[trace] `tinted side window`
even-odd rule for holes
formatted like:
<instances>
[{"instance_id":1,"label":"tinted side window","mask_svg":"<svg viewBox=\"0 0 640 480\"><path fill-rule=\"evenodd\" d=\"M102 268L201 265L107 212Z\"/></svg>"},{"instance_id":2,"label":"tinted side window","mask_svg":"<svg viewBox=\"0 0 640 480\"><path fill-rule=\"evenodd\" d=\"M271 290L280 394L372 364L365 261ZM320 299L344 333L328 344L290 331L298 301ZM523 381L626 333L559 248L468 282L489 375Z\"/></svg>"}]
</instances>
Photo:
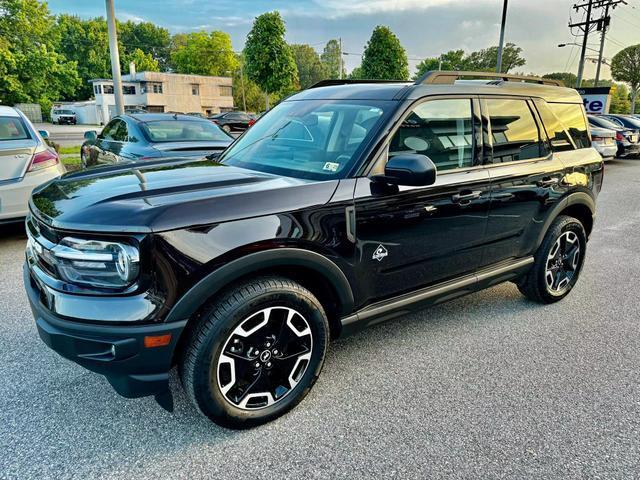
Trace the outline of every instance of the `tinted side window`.
<instances>
[{"instance_id":1,"label":"tinted side window","mask_svg":"<svg viewBox=\"0 0 640 480\"><path fill-rule=\"evenodd\" d=\"M404 121L390 142L389 157L402 153L418 153L428 156L434 163L439 171L458 168L469 167L473 165L473 141L472 108L470 99L445 99L429 101L418 105Z\"/></svg>"},{"instance_id":2,"label":"tinted side window","mask_svg":"<svg viewBox=\"0 0 640 480\"><path fill-rule=\"evenodd\" d=\"M113 136L113 140L123 142L127 141L128 131L126 122L122 121L119 121L118 124L117 130L116 130L114 135Z\"/></svg>"},{"instance_id":3,"label":"tinted side window","mask_svg":"<svg viewBox=\"0 0 640 480\"><path fill-rule=\"evenodd\" d=\"M100 136L106 140L113 140L117 130L120 121L118 120L113 120L105 126Z\"/></svg>"},{"instance_id":4,"label":"tinted side window","mask_svg":"<svg viewBox=\"0 0 640 480\"><path fill-rule=\"evenodd\" d=\"M546 102L542 100L536 100L535 104L543 123L553 151L565 151L574 150L574 147L567 132L566 132L565 127L559 119L553 113Z\"/></svg>"},{"instance_id":5,"label":"tinted side window","mask_svg":"<svg viewBox=\"0 0 640 480\"><path fill-rule=\"evenodd\" d=\"M582 104L572 104L548 103L550 109L564 125L573 139L577 148L591 148L591 142L586 122Z\"/></svg>"},{"instance_id":6,"label":"tinted side window","mask_svg":"<svg viewBox=\"0 0 640 480\"><path fill-rule=\"evenodd\" d=\"M491 127L493 147L493 163L500 163L539 158L546 154L546 146L542 140L532 112L526 100L506 99L487 99L486 102L489 112Z\"/></svg>"}]
</instances>

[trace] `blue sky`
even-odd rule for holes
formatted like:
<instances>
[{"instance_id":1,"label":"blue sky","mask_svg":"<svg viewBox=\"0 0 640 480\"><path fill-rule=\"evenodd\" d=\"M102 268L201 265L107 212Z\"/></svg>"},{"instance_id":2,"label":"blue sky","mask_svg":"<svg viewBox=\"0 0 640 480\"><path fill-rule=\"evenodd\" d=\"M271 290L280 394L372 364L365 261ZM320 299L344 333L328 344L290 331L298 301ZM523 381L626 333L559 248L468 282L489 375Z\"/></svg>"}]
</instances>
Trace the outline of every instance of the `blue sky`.
<instances>
[{"instance_id":1,"label":"blue sky","mask_svg":"<svg viewBox=\"0 0 640 480\"><path fill-rule=\"evenodd\" d=\"M116 14L121 20L150 21L168 28L172 33L199 30L222 30L230 33L235 49L240 50L255 16L270 10L280 10L287 24L287 40L291 43L309 43L319 51L328 39L342 36L344 51L354 54L345 56L348 71L359 64L361 54L373 28L379 24L387 25L398 35L410 58L411 69L421 58L435 56L444 51L461 48L470 51L497 44L498 40L502 0L251 0L218 0L211 2L199 0L116 0ZM542 74L552 71L577 71L578 47L557 48L557 44L576 41L567 27L570 14L576 15L571 8L574 2L565 0L510 0L506 39L522 46L527 62L524 71ZM640 0L628 0L629 5L620 7L613 13L611 38L605 50L605 57L609 58L624 46L638 42L640 26ZM55 13L70 13L85 17L104 15L104 2L100 0L48 0L49 8ZM595 64L587 63L586 77L594 76ZM589 43L596 49L599 39L594 33ZM606 68L603 75L609 76Z\"/></svg>"}]
</instances>

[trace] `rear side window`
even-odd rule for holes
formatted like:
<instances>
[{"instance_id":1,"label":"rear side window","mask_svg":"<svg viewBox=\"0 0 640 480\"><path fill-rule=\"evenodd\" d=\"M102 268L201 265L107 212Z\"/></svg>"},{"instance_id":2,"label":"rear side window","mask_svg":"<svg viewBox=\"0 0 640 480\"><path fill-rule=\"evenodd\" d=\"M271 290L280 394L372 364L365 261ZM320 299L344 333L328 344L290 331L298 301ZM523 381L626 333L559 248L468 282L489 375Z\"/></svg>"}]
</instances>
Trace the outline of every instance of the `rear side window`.
<instances>
[{"instance_id":1,"label":"rear side window","mask_svg":"<svg viewBox=\"0 0 640 480\"><path fill-rule=\"evenodd\" d=\"M547 154L547 146L541 137L538 127L527 101L516 99L487 99L486 103L490 117L493 147L493 163L501 163L539 158Z\"/></svg>"},{"instance_id":2,"label":"rear side window","mask_svg":"<svg viewBox=\"0 0 640 480\"><path fill-rule=\"evenodd\" d=\"M473 141L472 108L471 99L442 99L428 101L417 106L404 121L390 142L389 156L405 153L418 153L428 156L436 166L439 171L473 166Z\"/></svg>"},{"instance_id":3,"label":"rear side window","mask_svg":"<svg viewBox=\"0 0 640 480\"><path fill-rule=\"evenodd\" d=\"M0 117L0 141L13 140L23 140L31 138L27 130L19 117Z\"/></svg>"},{"instance_id":4,"label":"rear side window","mask_svg":"<svg viewBox=\"0 0 640 480\"><path fill-rule=\"evenodd\" d=\"M578 149L591 147L591 143L582 104L549 103L548 106L558 119L562 122L569 133Z\"/></svg>"},{"instance_id":5,"label":"rear side window","mask_svg":"<svg viewBox=\"0 0 640 480\"><path fill-rule=\"evenodd\" d=\"M546 102L542 100L535 100L535 104L544 125L547 135L550 140L553 151L567 151L574 150L574 147L566 130L563 124L553 113Z\"/></svg>"}]
</instances>

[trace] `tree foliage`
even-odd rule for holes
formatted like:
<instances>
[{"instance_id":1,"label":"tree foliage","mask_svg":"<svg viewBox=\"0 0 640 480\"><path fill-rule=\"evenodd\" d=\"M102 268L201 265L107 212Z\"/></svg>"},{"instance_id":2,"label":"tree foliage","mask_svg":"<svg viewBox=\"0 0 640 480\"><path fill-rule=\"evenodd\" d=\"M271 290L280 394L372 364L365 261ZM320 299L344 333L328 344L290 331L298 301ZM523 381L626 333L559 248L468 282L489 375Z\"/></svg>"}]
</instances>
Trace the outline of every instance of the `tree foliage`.
<instances>
[{"instance_id":1,"label":"tree foliage","mask_svg":"<svg viewBox=\"0 0 640 480\"><path fill-rule=\"evenodd\" d=\"M545 74L542 78L550 79L559 80L563 82L565 86L570 87L574 87L577 83L577 77L575 74L568 72L552 72L554 73Z\"/></svg>"},{"instance_id":2,"label":"tree foliage","mask_svg":"<svg viewBox=\"0 0 640 480\"><path fill-rule=\"evenodd\" d=\"M238 60L233 50L229 34L219 31L213 31L209 33L203 32L196 32L175 35L173 39L173 49L171 53L171 62L176 72L180 73L219 76L233 74L239 66Z\"/></svg>"},{"instance_id":3,"label":"tree foliage","mask_svg":"<svg viewBox=\"0 0 640 480\"><path fill-rule=\"evenodd\" d=\"M0 102L7 104L26 102L36 102L41 104L44 112L48 112L53 101L73 96L80 85L76 62L70 61L55 49L59 39L55 27L55 22L46 5L35 0L0 0L0 65Z\"/></svg>"},{"instance_id":4,"label":"tree foliage","mask_svg":"<svg viewBox=\"0 0 640 480\"><path fill-rule=\"evenodd\" d=\"M624 82L629 85L631 98L630 112L635 112L636 101L640 88L640 44L623 49L612 58L611 67L612 76L614 80Z\"/></svg>"},{"instance_id":5,"label":"tree foliage","mask_svg":"<svg viewBox=\"0 0 640 480\"><path fill-rule=\"evenodd\" d=\"M146 53L142 50L137 48L131 52L127 51L122 58L122 63L124 63L123 71L128 71L130 63L134 62L137 71L153 71L155 72L160 71L159 61L155 59L151 53Z\"/></svg>"},{"instance_id":6,"label":"tree foliage","mask_svg":"<svg viewBox=\"0 0 640 480\"><path fill-rule=\"evenodd\" d=\"M158 68L165 70L170 66L171 35L167 29L156 25L150 22L138 22L128 21L123 23L118 23L118 40L126 55L134 55L135 50L141 50L145 55L147 62L150 57L157 62ZM149 69L137 68L141 71Z\"/></svg>"},{"instance_id":7,"label":"tree foliage","mask_svg":"<svg viewBox=\"0 0 640 480\"><path fill-rule=\"evenodd\" d=\"M452 50L443 54L439 57L434 57L428 58L422 61L417 65L416 78L431 70L438 70L440 61L442 59L442 70L490 71L495 71L497 66L497 59L498 47L494 46L466 54L463 50ZM502 72L507 73L511 70L525 65L526 61L522 56L522 49L513 43L507 43L503 51Z\"/></svg>"},{"instance_id":8,"label":"tree foliage","mask_svg":"<svg viewBox=\"0 0 640 480\"><path fill-rule=\"evenodd\" d=\"M285 25L278 11L274 11L257 16L247 38L244 51L246 62L246 72L249 78L253 81L268 95L292 88L297 83L297 67L291 49L284 39L285 31Z\"/></svg>"},{"instance_id":9,"label":"tree foliage","mask_svg":"<svg viewBox=\"0 0 640 480\"><path fill-rule=\"evenodd\" d=\"M326 73L326 78L331 79L336 79L341 78L340 74L341 64L341 56L342 54L339 41L335 39L331 39L326 44L320 57L321 61L324 66ZM342 78L346 78L346 73L343 66L342 69Z\"/></svg>"},{"instance_id":10,"label":"tree foliage","mask_svg":"<svg viewBox=\"0 0 640 480\"><path fill-rule=\"evenodd\" d=\"M291 48L296 64L298 73L299 85L301 89L305 89L314 84L328 77L327 76L325 65L321 61L320 57L316 51L309 45L305 44L291 44Z\"/></svg>"},{"instance_id":11,"label":"tree foliage","mask_svg":"<svg viewBox=\"0 0 640 480\"><path fill-rule=\"evenodd\" d=\"M377 26L374 29L371 37L365 47L361 67L361 73L365 78L370 79L407 80L409 76L407 55L399 40L393 32L387 26Z\"/></svg>"}]
</instances>

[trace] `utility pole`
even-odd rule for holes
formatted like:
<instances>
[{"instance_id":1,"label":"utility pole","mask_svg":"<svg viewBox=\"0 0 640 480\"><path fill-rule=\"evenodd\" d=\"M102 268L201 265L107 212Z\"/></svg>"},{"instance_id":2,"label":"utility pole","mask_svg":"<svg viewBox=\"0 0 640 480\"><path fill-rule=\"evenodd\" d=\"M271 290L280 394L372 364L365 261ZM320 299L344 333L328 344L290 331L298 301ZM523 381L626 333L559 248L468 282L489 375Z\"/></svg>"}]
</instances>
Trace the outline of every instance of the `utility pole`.
<instances>
[{"instance_id":1,"label":"utility pole","mask_svg":"<svg viewBox=\"0 0 640 480\"><path fill-rule=\"evenodd\" d=\"M590 31L591 25L591 15L593 4L593 0L589 0L586 6L586 22L584 22L584 27L583 29L584 33L578 72L576 85L576 89L581 87L582 79L584 73L584 69L585 59L588 41L588 35ZM579 9L575 5L574 8Z\"/></svg>"},{"instance_id":2,"label":"utility pole","mask_svg":"<svg viewBox=\"0 0 640 480\"><path fill-rule=\"evenodd\" d=\"M343 63L343 53L342 40L340 36L339 39L339 51L340 49L339 56L339 70L340 68L339 75L339 79L343 79L343 72L344 68Z\"/></svg>"},{"instance_id":3,"label":"utility pole","mask_svg":"<svg viewBox=\"0 0 640 480\"><path fill-rule=\"evenodd\" d=\"M613 9L619 4L627 4L626 0L590 0L586 3L578 4L574 4L573 8L577 11L584 8L586 11L586 21L568 24L570 28L577 28L584 33L577 79L576 88L580 88L583 78L586 53L588 42L588 36L592 29L593 25L596 25L597 29L601 31L601 39L598 63L595 82L596 86L599 80L601 64L604 51L605 35L610 23L609 8ZM593 20L592 15L593 9L600 9L604 8L603 16L599 19Z\"/></svg>"},{"instance_id":4,"label":"utility pole","mask_svg":"<svg viewBox=\"0 0 640 480\"><path fill-rule=\"evenodd\" d=\"M118 47L114 8L114 0L106 0L106 9L109 43L111 58L112 75L114 86L114 92L116 108L116 115L124 115L124 101L123 96Z\"/></svg>"},{"instance_id":5,"label":"utility pole","mask_svg":"<svg viewBox=\"0 0 640 480\"><path fill-rule=\"evenodd\" d=\"M504 41L506 21L507 9L508 4L508 0L504 0L503 6L503 10L501 24L500 38L499 43L497 55L497 65L496 69L497 73L501 73L502 67L502 61L504 45Z\"/></svg>"},{"instance_id":6,"label":"utility pole","mask_svg":"<svg viewBox=\"0 0 640 480\"><path fill-rule=\"evenodd\" d=\"M241 85L242 92L243 106L244 112L247 112L246 99L245 92L244 77L244 73L243 66L244 58L240 58L240 65Z\"/></svg>"}]
</instances>

